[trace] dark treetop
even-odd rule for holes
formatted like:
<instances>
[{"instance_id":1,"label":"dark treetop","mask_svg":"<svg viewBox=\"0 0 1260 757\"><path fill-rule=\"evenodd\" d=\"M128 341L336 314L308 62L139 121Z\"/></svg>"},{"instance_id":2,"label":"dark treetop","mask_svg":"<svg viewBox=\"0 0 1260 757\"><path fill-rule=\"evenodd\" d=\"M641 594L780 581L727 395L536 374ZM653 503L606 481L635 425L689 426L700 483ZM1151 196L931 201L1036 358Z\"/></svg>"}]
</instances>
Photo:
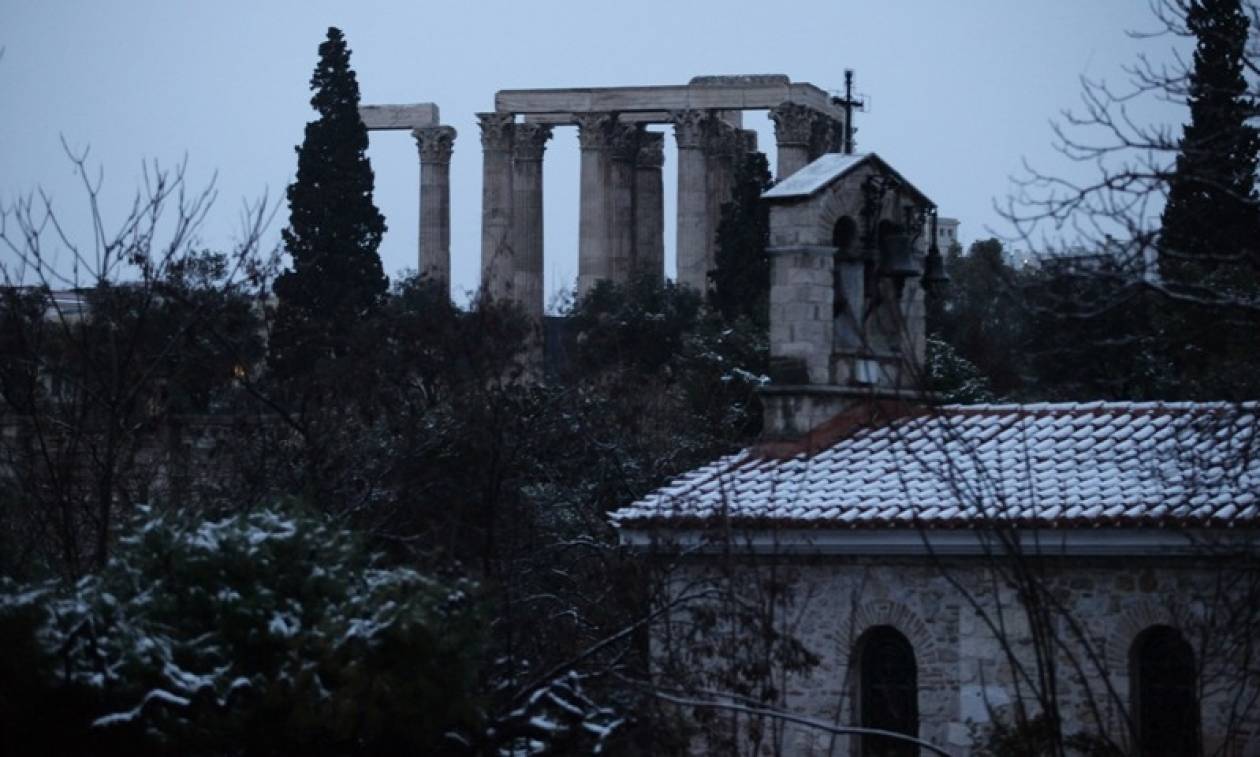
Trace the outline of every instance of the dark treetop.
<instances>
[{"instance_id":1,"label":"dark treetop","mask_svg":"<svg viewBox=\"0 0 1260 757\"><path fill-rule=\"evenodd\" d=\"M350 52L339 29L329 28L327 40L319 46L320 59L311 80L312 104L320 116L306 125L304 142L298 148L297 178L289 187L290 223L282 235L293 266L278 278L273 288L280 301L281 316L277 331L304 332L303 342L319 341L318 336L329 337L332 354L341 354L336 334L378 309L389 286L377 250L387 225L373 202L373 173L367 155L367 131L358 113L359 87L349 64Z\"/></svg>"}]
</instances>

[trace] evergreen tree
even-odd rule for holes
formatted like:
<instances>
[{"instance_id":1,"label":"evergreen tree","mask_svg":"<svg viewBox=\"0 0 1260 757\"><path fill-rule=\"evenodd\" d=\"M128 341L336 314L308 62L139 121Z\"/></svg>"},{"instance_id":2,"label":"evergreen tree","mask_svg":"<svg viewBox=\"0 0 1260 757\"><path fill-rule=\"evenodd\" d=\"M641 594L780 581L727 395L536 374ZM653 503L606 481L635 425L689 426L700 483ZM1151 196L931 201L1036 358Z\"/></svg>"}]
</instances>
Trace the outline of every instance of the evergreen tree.
<instances>
[{"instance_id":1,"label":"evergreen tree","mask_svg":"<svg viewBox=\"0 0 1260 757\"><path fill-rule=\"evenodd\" d=\"M930 322L931 336L949 345L959 357L975 366L999 397L1017 395L1023 385L1022 362L1025 321L1022 315L1018 285L1019 274L1006 261L1002 243L996 238L975 241L964 255L958 247L951 248L944 261L951 282L946 291L929 303L932 310Z\"/></svg>"},{"instance_id":2,"label":"evergreen tree","mask_svg":"<svg viewBox=\"0 0 1260 757\"><path fill-rule=\"evenodd\" d=\"M1185 127L1163 217L1160 273L1171 286L1192 287L1225 283L1229 280L1211 281L1215 274L1251 269L1250 280L1260 265L1260 250L1255 249L1260 233L1260 204L1255 185L1260 136L1247 120L1256 113L1256 106L1248 96L1243 64L1248 34L1248 20L1237 0L1193 0L1187 9L1186 26L1198 38L1189 90L1190 121Z\"/></svg>"},{"instance_id":3,"label":"evergreen tree","mask_svg":"<svg viewBox=\"0 0 1260 757\"><path fill-rule=\"evenodd\" d=\"M958 354L952 345L938 338L929 336L926 343L926 355L928 388L945 404L962 403L966 404L992 402L996 400L989 379L970 361Z\"/></svg>"},{"instance_id":4,"label":"evergreen tree","mask_svg":"<svg viewBox=\"0 0 1260 757\"><path fill-rule=\"evenodd\" d=\"M264 755L450 754L453 731L466 739L479 733L482 714L475 694L486 627L471 582L436 578L387 563L335 518L309 514L293 504L214 519L142 507L120 525L120 539L112 559L99 571L72 584L55 580L20 584L0 576L0 638L8 653L0 664L0 677L24 688L0 687L0 719L11 754Z\"/></svg>"},{"instance_id":5,"label":"evergreen tree","mask_svg":"<svg viewBox=\"0 0 1260 757\"><path fill-rule=\"evenodd\" d=\"M327 40L319 46L320 59L311 80L312 105L320 117L306 125L304 142L298 148L298 177L289 187L290 223L282 235L293 266L278 278L273 288L280 302L273 344L273 362L281 375L307 370L315 359L345 356L352 327L375 312L383 301L389 286L377 250L387 225L373 202L373 174L367 154L367 131L358 113L359 93L356 77L349 64L350 53L341 30L329 27Z\"/></svg>"},{"instance_id":6,"label":"evergreen tree","mask_svg":"<svg viewBox=\"0 0 1260 757\"><path fill-rule=\"evenodd\" d=\"M1257 387L1256 354L1260 344L1260 323L1247 304L1260 294L1260 203L1255 184L1260 145L1260 134L1247 120L1256 113L1256 103L1248 96L1243 64L1249 23L1238 0L1195 0L1187 5L1186 28L1198 38L1189 80L1190 121L1185 127L1162 221L1159 268L1165 286L1173 296L1160 303L1155 317L1164 358L1179 378L1167 397L1224 399L1239 392L1250 395Z\"/></svg>"},{"instance_id":7,"label":"evergreen tree","mask_svg":"<svg viewBox=\"0 0 1260 757\"><path fill-rule=\"evenodd\" d=\"M717 248L715 256L715 268L710 274L712 286L709 297L710 305L729 321L744 315L762 327L768 324L768 303L770 284L770 266L766 250L769 237L768 207L761 199L761 194L773 185L765 154L757 152L747 154L737 165L732 199L722 205L717 234Z\"/></svg>"},{"instance_id":8,"label":"evergreen tree","mask_svg":"<svg viewBox=\"0 0 1260 757\"><path fill-rule=\"evenodd\" d=\"M1039 268L1023 275L1018 294L1025 328L1022 352L1026 375L1020 398L1027 401L1144 400L1168 397L1178 383L1164 362L1151 325L1151 305L1138 275L1113 257L1101 258L1089 268L1053 256L1044 258Z\"/></svg>"}]
</instances>

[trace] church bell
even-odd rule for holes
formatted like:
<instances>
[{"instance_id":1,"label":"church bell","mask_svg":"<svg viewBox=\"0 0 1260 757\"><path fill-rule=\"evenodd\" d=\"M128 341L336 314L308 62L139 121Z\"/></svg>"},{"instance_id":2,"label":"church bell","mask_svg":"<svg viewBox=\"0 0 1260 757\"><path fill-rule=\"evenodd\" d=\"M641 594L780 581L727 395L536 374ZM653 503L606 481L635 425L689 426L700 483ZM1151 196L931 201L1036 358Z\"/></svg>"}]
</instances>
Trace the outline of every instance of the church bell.
<instances>
[{"instance_id":1,"label":"church bell","mask_svg":"<svg viewBox=\"0 0 1260 757\"><path fill-rule=\"evenodd\" d=\"M937 246L933 241L926 258L922 285L926 291L947 285L950 280L945 268L943 258Z\"/></svg>"},{"instance_id":2,"label":"church bell","mask_svg":"<svg viewBox=\"0 0 1260 757\"><path fill-rule=\"evenodd\" d=\"M913 260L912 238L902 227L882 237L880 245L880 274L887 277L902 279L920 275L920 271Z\"/></svg>"}]
</instances>

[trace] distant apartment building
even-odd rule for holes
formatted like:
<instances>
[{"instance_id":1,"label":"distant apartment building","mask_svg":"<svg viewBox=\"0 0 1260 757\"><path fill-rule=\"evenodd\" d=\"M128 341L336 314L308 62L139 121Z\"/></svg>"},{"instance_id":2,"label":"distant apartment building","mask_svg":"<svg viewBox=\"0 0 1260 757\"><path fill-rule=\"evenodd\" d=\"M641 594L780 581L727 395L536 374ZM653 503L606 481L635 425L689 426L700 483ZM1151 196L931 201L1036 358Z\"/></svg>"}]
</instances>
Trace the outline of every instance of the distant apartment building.
<instances>
[{"instance_id":1,"label":"distant apartment building","mask_svg":"<svg viewBox=\"0 0 1260 757\"><path fill-rule=\"evenodd\" d=\"M937 236L936 241L938 248L943 252L948 251L953 245L957 244L961 245L958 236L958 229L960 225L960 221L954 218L938 217L937 222Z\"/></svg>"}]
</instances>

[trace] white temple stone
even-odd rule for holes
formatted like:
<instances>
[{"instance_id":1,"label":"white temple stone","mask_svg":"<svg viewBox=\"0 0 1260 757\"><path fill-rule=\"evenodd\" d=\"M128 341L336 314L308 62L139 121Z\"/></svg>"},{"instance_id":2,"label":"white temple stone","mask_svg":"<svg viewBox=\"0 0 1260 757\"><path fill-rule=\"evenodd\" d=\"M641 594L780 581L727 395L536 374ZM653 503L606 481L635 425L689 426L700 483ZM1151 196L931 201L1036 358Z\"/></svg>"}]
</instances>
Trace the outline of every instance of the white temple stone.
<instances>
[{"instance_id":1,"label":"white temple stone","mask_svg":"<svg viewBox=\"0 0 1260 757\"><path fill-rule=\"evenodd\" d=\"M450 162L457 133L452 126L432 126L414 129L412 133L417 142L420 158L420 208L418 270L422 275L441 283L444 289L449 289L450 273Z\"/></svg>"},{"instance_id":2,"label":"white temple stone","mask_svg":"<svg viewBox=\"0 0 1260 757\"><path fill-rule=\"evenodd\" d=\"M483 296L495 299L511 297L515 272L515 257L511 235L513 194L512 147L514 128L513 117L509 114L483 113L478 115L483 151L482 223L481 255Z\"/></svg>"},{"instance_id":3,"label":"white temple stone","mask_svg":"<svg viewBox=\"0 0 1260 757\"><path fill-rule=\"evenodd\" d=\"M518 124L514 126L513 159L513 200L512 217L515 260L513 296L532 320L541 321L544 312L543 267L543 159L546 143L552 136L552 126L536 124Z\"/></svg>"}]
</instances>

